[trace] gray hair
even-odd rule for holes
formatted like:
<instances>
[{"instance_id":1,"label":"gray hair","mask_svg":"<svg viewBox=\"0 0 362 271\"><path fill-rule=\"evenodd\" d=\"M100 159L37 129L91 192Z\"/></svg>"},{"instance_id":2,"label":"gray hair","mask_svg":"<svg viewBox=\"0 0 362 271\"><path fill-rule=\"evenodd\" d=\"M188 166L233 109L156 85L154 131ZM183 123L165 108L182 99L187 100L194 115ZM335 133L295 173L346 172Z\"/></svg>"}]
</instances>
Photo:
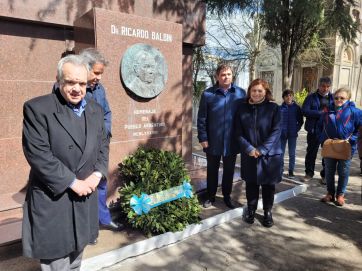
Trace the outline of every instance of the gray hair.
<instances>
[{"instance_id":1,"label":"gray hair","mask_svg":"<svg viewBox=\"0 0 362 271\"><path fill-rule=\"evenodd\" d=\"M85 61L84 57L77 55L68 55L68 56L61 58L58 63L57 68L57 75L56 77L58 82L62 82L64 78L63 70L63 66L67 63L70 63L76 66L84 66L86 69L88 74L89 70L88 65L86 59Z\"/></svg>"},{"instance_id":2,"label":"gray hair","mask_svg":"<svg viewBox=\"0 0 362 271\"><path fill-rule=\"evenodd\" d=\"M96 63L99 63L105 65L103 66L107 66L108 64L108 62L100 52L94 48L87 48L83 50L82 50L79 55L85 58L89 66L90 71Z\"/></svg>"},{"instance_id":3,"label":"gray hair","mask_svg":"<svg viewBox=\"0 0 362 271\"><path fill-rule=\"evenodd\" d=\"M332 81L330 77L321 77L319 80L319 86L323 85L321 84L326 84L331 85L332 83Z\"/></svg>"}]
</instances>

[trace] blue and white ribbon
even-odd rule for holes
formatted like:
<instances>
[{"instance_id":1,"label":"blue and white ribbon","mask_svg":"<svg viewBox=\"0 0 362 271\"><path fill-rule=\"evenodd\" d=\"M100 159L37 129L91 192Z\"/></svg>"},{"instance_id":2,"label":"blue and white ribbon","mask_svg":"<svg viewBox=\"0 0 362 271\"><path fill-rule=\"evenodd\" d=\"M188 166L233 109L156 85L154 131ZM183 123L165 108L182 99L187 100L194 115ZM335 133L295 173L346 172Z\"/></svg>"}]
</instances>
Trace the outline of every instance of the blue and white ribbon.
<instances>
[{"instance_id":1,"label":"blue and white ribbon","mask_svg":"<svg viewBox=\"0 0 362 271\"><path fill-rule=\"evenodd\" d=\"M192 191L192 187L190 183L185 181L184 181L182 186L183 188L184 193L184 197L189 198L191 198L193 195Z\"/></svg>"},{"instance_id":2,"label":"blue and white ribbon","mask_svg":"<svg viewBox=\"0 0 362 271\"><path fill-rule=\"evenodd\" d=\"M135 211L137 215L147 214L150 210L150 209L174 200L179 199L183 197L190 198L193 196L191 184L186 180L184 180L183 184L172 188L149 195L142 193L140 197L133 195L130 201L131 208Z\"/></svg>"},{"instance_id":3,"label":"blue and white ribbon","mask_svg":"<svg viewBox=\"0 0 362 271\"><path fill-rule=\"evenodd\" d=\"M150 203L151 203L151 201L150 197L146 194L142 193L140 197L138 197L135 195L133 195L130 201L130 204L133 209L136 213L136 214L141 215L142 213L147 214L152 207Z\"/></svg>"}]
</instances>

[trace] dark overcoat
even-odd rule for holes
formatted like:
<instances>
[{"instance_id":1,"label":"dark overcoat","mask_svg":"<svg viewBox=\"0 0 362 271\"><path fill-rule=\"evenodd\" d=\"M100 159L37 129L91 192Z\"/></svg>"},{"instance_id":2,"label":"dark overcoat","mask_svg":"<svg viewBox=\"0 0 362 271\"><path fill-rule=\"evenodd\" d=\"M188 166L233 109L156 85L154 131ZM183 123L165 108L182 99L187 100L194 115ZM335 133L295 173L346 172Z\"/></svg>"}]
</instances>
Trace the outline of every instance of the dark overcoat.
<instances>
[{"instance_id":1,"label":"dark overcoat","mask_svg":"<svg viewBox=\"0 0 362 271\"><path fill-rule=\"evenodd\" d=\"M303 103L302 107L302 111L306 119L304 127L307 132L310 133L316 133L317 125L319 119L323 112L322 108L321 108L318 91L317 89L316 91L308 95ZM330 92L328 95L328 111L333 111L334 109L333 95Z\"/></svg>"},{"instance_id":2,"label":"dark overcoat","mask_svg":"<svg viewBox=\"0 0 362 271\"><path fill-rule=\"evenodd\" d=\"M63 257L74 251L80 251L92 240L98 237L98 216L97 193L95 192L87 196L80 197L68 187L75 178L83 180L95 171L99 171L106 177L108 170L108 159L109 145L103 119L103 112L100 106L93 100L88 100L84 111L86 136L85 141L85 146L80 143L76 136L76 132L79 127L71 122L66 110L71 110L66 104L61 95L59 92L35 98L25 103L23 110L24 117L23 126L23 150L26 158L31 167L28 188L24 206L22 239L24 256L41 259L51 259Z\"/></svg>"},{"instance_id":3,"label":"dark overcoat","mask_svg":"<svg viewBox=\"0 0 362 271\"><path fill-rule=\"evenodd\" d=\"M255 182L258 184L274 184L281 181L281 155L282 153L280 141L281 131L281 116L279 107L276 103L269 101L265 101L259 104L250 104L244 99L236 114L235 121L235 134L241 150L241 168L242 178L248 182ZM248 154L255 148L259 150L262 154L259 158L250 157Z\"/></svg>"},{"instance_id":4,"label":"dark overcoat","mask_svg":"<svg viewBox=\"0 0 362 271\"><path fill-rule=\"evenodd\" d=\"M202 95L200 101L197 122L198 136L199 142L203 142L208 141L209 147L203 150L210 155L219 155L227 156L239 153L238 152L237 143L234 136L234 117L241 100L245 95L245 91L242 89L234 85L226 92L225 92L216 85L205 90Z\"/></svg>"}]
</instances>

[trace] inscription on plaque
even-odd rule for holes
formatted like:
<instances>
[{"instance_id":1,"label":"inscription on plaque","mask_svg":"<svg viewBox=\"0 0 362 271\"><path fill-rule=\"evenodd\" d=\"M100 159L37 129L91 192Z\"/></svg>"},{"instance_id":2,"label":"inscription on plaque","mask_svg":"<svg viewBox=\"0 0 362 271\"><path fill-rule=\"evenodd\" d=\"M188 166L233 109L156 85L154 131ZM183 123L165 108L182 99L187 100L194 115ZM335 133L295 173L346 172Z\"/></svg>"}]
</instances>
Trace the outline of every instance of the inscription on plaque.
<instances>
[{"instance_id":1,"label":"inscription on plaque","mask_svg":"<svg viewBox=\"0 0 362 271\"><path fill-rule=\"evenodd\" d=\"M145 98L154 98L162 92L166 83L168 75L168 70L166 62L160 51L150 45L141 43L137 43L127 49L122 59L120 69L121 77L125 85L131 92L140 97Z\"/></svg>"},{"instance_id":2,"label":"inscription on plaque","mask_svg":"<svg viewBox=\"0 0 362 271\"><path fill-rule=\"evenodd\" d=\"M135 109L133 112L133 121L129 123L124 124L124 129L128 131L130 136L135 137L155 136L160 134L166 127L166 126L165 122L157 122L152 119L152 116L156 114L157 113L156 109Z\"/></svg>"}]
</instances>

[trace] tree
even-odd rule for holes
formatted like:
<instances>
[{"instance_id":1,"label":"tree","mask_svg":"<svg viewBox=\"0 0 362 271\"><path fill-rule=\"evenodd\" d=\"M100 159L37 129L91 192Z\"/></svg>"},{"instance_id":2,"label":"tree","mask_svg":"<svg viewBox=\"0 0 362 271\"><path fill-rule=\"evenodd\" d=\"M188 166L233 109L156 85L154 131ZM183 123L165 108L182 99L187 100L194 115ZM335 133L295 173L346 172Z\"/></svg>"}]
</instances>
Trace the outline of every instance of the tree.
<instances>
[{"instance_id":1,"label":"tree","mask_svg":"<svg viewBox=\"0 0 362 271\"><path fill-rule=\"evenodd\" d=\"M198 79L200 71L204 69L205 63L204 55L202 47L197 47L193 49L193 56L192 60L193 64L193 99L197 101L198 101L204 88L199 82Z\"/></svg>"},{"instance_id":2,"label":"tree","mask_svg":"<svg viewBox=\"0 0 362 271\"><path fill-rule=\"evenodd\" d=\"M294 63L297 56L307 48L312 40L317 36L325 36L338 33L346 43L354 41L358 30L358 21L355 22L350 14L350 7L355 5L354 0L264 0L263 2L261 15L265 32L265 40L272 46L280 46L282 61L283 89L290 88L294 69ZM252 14L256 12L253 0L205 0L208 4L209 11L219 14L232 14L241 10L245 10Z\"/></svg>"},{"instance_id":3,"label":"tree","mask_svg":"<svg viewBox=\"0 0 362 271\"><path fill-rule=\"evenodd\" d=\"M207 41L210 41L222 50L220 54L224 59L238 63L238 67L245 67L248 63L249 77L249 82L255 78L255 66L256 60L261 51L261 47L266 43L262 37L261 20L260 14L262 0L254 0L255 12L251 14L245 11L236 13L232 17L222 16L218 14L214 16L207 15Z\"/></svg>"}]
</instances>

